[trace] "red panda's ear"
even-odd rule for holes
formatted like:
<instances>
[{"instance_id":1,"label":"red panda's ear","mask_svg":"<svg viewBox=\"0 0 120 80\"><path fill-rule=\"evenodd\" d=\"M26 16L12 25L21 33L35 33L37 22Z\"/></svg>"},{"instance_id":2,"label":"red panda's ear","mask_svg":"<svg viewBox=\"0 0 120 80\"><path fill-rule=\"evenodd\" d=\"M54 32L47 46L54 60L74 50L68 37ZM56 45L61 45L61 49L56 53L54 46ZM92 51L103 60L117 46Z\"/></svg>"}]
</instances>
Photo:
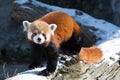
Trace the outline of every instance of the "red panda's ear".
<instances>
[{"instance_id":1,"label":"red panda's ear","mask_svg":"<svg viewBox=\"0 0 120 80\"><path fill-rule=\"evenodd\" d=\"M53 36L55 29L56 31L57 25L56 24L50 24L49 27L51 31L51 32Z\"/></svg>"},{"instance_id":2,"label":"red panda's ear","mask_svg":"<svg viewBox=\"0 0 120 80\"><path fill-rule=\"evenodd\" d=\"M28 21L23 21L23 27L24 27L23 31L27 31L30 26L31 23Z\"/></svg>"}]
</instances>

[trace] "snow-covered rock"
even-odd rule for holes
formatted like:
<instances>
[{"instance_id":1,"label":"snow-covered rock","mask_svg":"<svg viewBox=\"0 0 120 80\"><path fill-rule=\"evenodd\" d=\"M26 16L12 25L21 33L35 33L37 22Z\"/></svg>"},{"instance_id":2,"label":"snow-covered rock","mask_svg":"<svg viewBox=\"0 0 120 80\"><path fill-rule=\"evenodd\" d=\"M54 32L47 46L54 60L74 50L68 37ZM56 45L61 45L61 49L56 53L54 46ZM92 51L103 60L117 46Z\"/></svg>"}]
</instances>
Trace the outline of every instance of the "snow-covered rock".
<instances>
[{"instance_id":1,"label":"snow-covered rock","mask_svg":"<svg viewBox=\"0 0 120 80\"><path fill-rule=\"evenodd\" d=\"M108 62L109 65L111 65L119 60L120 60L120 38L114 38L116 39L109 40L98 45L98 47L102 50L103 54L103 62Z\"/></svg>"},{"instance_id":2,"label":"snow-covered rock","mask_svg":"<svg viewBox=\"0 0 120 80\"><path fill-rule=\"evenodd\" d=\"M43 71L41 70L45 69L45 67L41 68L39 68L32 70L30 70L20 73L16 76L15 76L4 80L51 80L51 77L50 76L48 77L37 75L39 71Z\"/></svg>"}]
</instances>

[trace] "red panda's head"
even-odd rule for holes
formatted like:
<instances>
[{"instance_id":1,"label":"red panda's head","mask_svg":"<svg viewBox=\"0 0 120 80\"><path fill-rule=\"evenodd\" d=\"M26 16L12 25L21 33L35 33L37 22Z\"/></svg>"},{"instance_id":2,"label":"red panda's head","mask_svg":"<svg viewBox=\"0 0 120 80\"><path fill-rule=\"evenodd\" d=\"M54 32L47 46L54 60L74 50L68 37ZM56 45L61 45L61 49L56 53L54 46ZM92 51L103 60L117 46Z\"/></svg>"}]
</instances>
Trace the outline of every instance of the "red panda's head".
<instances>
[{"instance_id":1,"label":"red panda's head","mask_svg":"<svg viewBox=\"0 0 120 80\"><path fill-rule=\"evenodd\" d=\"M56 24L49 24L45 22L40 20L37 20L33 22L25 21L23 21L24 30L26 33L28 40L32 41L37 44L42 44L47 42L50 41L52 35L54 35L54 31L56 30L57 26Z\"/></svg>"}]
</instances>

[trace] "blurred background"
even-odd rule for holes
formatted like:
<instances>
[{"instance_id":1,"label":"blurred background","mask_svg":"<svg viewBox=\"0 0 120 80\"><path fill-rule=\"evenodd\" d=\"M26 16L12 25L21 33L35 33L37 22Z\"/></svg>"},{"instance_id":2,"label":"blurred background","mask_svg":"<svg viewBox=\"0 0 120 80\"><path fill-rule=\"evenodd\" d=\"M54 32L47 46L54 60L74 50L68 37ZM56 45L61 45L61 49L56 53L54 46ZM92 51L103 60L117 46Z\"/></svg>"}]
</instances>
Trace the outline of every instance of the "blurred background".
<instances>
[{"instance_id":1,"label":"blurred background","mask_svg":"<svg viewBox=\"0 0 120 80\"><path fill-rule=\"evenodd\" d=\"M120 0L37 0L48 4L49 4L58 6L68 8L73 8L81 10L97 18L105 19L106 20L119 26L120 26L120 7L119 9L120 5Z\"/></svg>"}]
</instances>

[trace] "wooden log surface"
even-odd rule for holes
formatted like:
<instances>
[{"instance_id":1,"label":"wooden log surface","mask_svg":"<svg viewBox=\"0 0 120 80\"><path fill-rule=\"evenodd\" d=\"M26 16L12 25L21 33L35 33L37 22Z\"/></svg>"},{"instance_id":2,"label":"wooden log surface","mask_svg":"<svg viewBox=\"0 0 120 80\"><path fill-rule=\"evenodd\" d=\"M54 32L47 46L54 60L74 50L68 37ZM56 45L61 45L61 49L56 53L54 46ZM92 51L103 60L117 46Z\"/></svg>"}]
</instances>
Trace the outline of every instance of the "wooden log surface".
<instances>
[{"instance_id":1,"label":"wooden log surface","mask_svg":"<svg viewBox=\"0 0 120 80\"><path fill-rule=\"evenodd\" d=\"M70 66L69 69L71 69L72 72L71 73L68 69L68 72L64 74L63 75L62 79L61 80L120 80L120 67L118 63L115 63L112 65L111 66L107 64L109 63L105 62L103 63L99 66L97 67L94 65L89 65L84 63L80 63ZM79 66L79 70L78 68ZM59 80L61 79L57 79Z\"/></svg>"},{"instance_id":2,"label":"wooden log surface","mask_svg":"<svg viewBox=\"0 0 120 80\"><path fill-rule=\"evenodd\" d=\"M23 72L13 77L6 79L7 80L52 80L50 79L55 80L120 80L120 67L118 63L114 63L114 64L110 66L107 62L102 63L101 65L96 67L97 66L93 64L93 66L91 63L91 65L79 62L79 63L74 64L63 68L58 70L58 72L57 72L55 77L54 78L50 76L49 77L39 76L35 73L40 70L32 70Z\"/></svg>"}]
</instances>

